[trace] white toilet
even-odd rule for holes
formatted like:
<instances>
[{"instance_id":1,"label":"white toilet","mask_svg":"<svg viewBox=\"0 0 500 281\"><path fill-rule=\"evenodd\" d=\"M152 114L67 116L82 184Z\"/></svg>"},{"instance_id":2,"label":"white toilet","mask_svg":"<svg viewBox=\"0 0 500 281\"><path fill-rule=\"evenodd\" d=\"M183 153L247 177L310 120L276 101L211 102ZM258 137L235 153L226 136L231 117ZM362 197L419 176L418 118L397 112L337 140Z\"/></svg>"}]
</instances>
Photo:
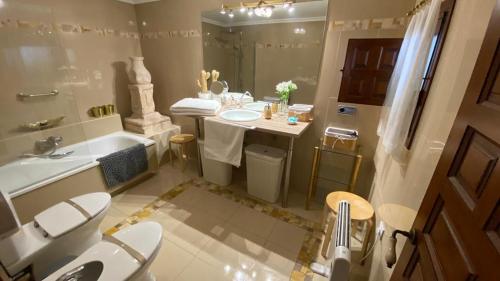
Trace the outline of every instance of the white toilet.
<instances>
[{"instance_id":1,"label":"white toilet","mask_svg":"<svg viewBox=\"0 0 500 281\"><path fill-rule=\"evenodd\" d=\"M78 196L57 204L36 215L33 221L21 226L8 194L0 193L0 220L3 224L0 228L0 263L11 277L30 269L35 280L40 280L61 266L82 253L93 245L101 241L102 235L99 229L99 225L104 217L110 205L110 194L103 192L99 192Z\"/></svg>"},{"instance_id":2,"label":"white toilet","mask_svg":"<svg viewBox=\"0 0 500 281\"><path fill-rule=\"evenodd\" d=\"M149 267L156 256L161 246L162 234L163 230L159 223L149 221L139 223L125 228L117 232L111 236L103 236L103 240L91 247L77 258L47 277L44 281L81 280L110 281L135 280L156 280L154 276L149 272Z\"/></svg>"}]
</instances>

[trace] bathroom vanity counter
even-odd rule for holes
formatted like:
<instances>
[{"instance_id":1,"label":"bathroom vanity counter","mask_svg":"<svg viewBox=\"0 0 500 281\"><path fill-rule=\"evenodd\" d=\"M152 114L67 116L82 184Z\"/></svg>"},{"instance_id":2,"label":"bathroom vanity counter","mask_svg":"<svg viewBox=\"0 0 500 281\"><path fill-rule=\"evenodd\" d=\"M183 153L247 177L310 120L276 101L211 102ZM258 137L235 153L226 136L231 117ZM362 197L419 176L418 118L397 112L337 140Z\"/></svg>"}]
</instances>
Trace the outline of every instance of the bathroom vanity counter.
<instances>
[{"instance_id":1,"label":"bathroom vanity counter","mask_svg":"<svg viewBox=\"0 0 500 281\"><path fill-rule=\"evenodd\" d=\"M289 125L287 122L287 116L283 116L273 115L272 119L266 119L262 117L257 120L253 121L238 122L232 121L228 121L218 116L216 117L219 121L224 122L230 124L236 124L247 127L255 127L255 130L289 137L293 137L295 138L300 137L311 124L311 122L299 122L295 125Z\"/></svg>"},{"instance_id":2,"label":"bathroom vanity counter","mask_svg":"<svg viewBox=\"0 0 500 281\"><path fill-rule=\"evenodd\" d=\"M287 121L287 116L280 116L275 114L269 120L262 117L254 121L247 121L243 122L229 121L222 118L218 115L215 117L221 122L231 124L236 124L254 130L282 136L288 137L289 141L285 169L284 168L285 178L283 185L282 207L287 207L289 186L290 182L290 174L294 143L295 139L300 137L313 122L299 122L295 125L289 125ZM199 120L205 118L202 116L192 116L195 120L195 131L197 138L201 136ZM199 173L202 177L201 161L198 162ZM225 111L224 107L219 113Z\"/></svg>"}]
</instances>

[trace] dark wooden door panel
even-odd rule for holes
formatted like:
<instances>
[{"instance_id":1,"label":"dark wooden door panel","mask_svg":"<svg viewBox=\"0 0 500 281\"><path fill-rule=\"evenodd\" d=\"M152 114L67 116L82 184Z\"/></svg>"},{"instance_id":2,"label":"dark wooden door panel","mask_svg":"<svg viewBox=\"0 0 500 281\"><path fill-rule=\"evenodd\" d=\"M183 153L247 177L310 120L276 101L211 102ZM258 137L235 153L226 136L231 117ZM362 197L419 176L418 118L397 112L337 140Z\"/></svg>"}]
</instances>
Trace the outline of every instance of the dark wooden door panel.
<instances>
[{"instance_id":1,"label":"dark wooden door panel","mask_svg":"<svg viewBox=\"0 0 500 281\"><path fill-rule=\"evenodd\" d=\"M430 218L425 226L423 230L423 240L422 242L426 247L420 251L425 251L429 256L432 262L432 268L437 274L439 280L474 280L476 274L470 262L470 258L467 250L462 243L462 238L457 230L456 224L450 216L444 200L439 196L434 204Z\"/></svg>"},{"instance_id":2,"label":"dark wooden door panel","mask_svg":"<svg viewBox=\"0 0 500 281\"><path fill-rule=\"evenodd\" d=\"M396 63L402 41L402 39L350 39L348 45L339 95L339 101L342 102L377 105L383 105L385 98L389 81Z\"/></svg>"},{"instance_id":3,"label":"dark wooden door panel","mask_svg":"<svg viewBox=\"0 0 500 281\"><path fill-rule=\"evenodd\" d=\"M388 46L382 46L380 51L381 51L378 62L377 69L381 70L390 71L392 74L392 71L395 67L399 52L400 48L400 44L397 48Z\"/></svg>"},{"instance_id":4,"label":"dark wooden door panel","mask_svg":"<svg viewBox=\"0 0 500 281\"><path fill-rule=\"evenodd\" d=\"M496 108L500 108L500 77L499 73L500 67L500 53L498 49L500 48L500 40L496 46L496 50L491 67L488 72L484 89L482 91L479 102L483 103L490 104Z\"/></svg>"},{"instance_id":5,"label":"dark wooden door panel","mask_svg":"<svg viewBox=\"0 0 500 281\"><path fill-rule=\"evenodd\" d=\"M415 221L414 228L417 233L416 245L406 244L392 276L392 280L410 280L416 278L431 280L471 281L476 280L500 280L500 127L500 107L497 103L498 89L499 56L500 20L500 0L498 0L495 8L462 104L441 157Z\"/></svg>"}]
</instances>

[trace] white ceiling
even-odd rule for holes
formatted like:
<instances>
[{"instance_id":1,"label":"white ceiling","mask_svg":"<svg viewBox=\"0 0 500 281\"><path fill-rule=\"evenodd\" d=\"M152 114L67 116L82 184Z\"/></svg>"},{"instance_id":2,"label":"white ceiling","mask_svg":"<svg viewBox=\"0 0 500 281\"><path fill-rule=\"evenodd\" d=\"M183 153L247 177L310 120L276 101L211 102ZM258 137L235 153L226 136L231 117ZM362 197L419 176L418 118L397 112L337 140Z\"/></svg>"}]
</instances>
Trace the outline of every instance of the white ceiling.
<instances>
[{"instance_id":1,"label":"white ceiling","mask_svg":"<svg viewBox=\"0 0 500 281\"><path fill-rule=\"evenodd\" d=\"M294 4L295 8L293 12L289 12L281 6L274 8L272 16L269 18L258 17L254 14L251 18L245 13L240 13L239 10L233 11L235 17L231 18L226 14L224 15L220 13L220 10L207 11L202 13L202 21L226 27L233 26L263 24L285 22L323 21L326 20L326 16L328 3L328 0L319 0L317 1L303 2Z\"/></svg>"}]
</instances>

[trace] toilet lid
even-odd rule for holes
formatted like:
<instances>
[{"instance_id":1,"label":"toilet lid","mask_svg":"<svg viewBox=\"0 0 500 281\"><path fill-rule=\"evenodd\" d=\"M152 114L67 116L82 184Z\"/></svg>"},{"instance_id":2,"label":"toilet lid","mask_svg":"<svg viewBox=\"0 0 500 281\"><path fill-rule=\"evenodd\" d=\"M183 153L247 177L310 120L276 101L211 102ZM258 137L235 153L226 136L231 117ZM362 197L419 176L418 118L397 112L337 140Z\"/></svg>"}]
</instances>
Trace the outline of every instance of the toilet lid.
<instances>
[{"instance_id":1,"label":"toilet lid","mask_svg":"<svg viewBox=\"0 0 500 281\"><path fill-rule=\"evenodd\" d=\"M162 234L163 230L160 224L155 222L143 222L130 226L115 233L112 237L122 242L135 251L143 256L144 262L139 261L125 249L116 243L108 241L104 239L87 250L77 258L47 277L44 281L54 281L66 273L85 264L96 261L102 263L103 268L99 278L95 281L106 281L111 280L115 281L126 280L139 270L142 266L153 258L161 244Z\"/></svg>"},{"instance_id":2,"label":"toilet lid","mask_svg":"<svg viewBox=\"0 0 500 281\"><path fill-rule=\"evenodd\" d=\"M109 206L111 198L109 194L105 192L99 192L95 193L91 193L75 197L57 204L36 215L33 220L52 238L56 238L78 227L99 214Z\"/></svg>"}]
</instances>

